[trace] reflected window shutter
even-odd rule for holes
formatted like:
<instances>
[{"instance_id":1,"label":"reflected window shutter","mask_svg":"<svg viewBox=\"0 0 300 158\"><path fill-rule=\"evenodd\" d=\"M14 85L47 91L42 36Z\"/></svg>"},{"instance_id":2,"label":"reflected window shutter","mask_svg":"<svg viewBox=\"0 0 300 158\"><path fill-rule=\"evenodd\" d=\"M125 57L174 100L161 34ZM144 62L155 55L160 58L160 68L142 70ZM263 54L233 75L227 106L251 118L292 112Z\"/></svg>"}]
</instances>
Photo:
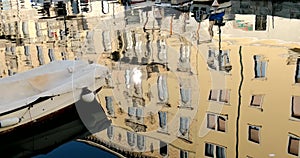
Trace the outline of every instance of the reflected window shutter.
<instances>
[{"instance_id":1,"label":"reflected window shutter","mask_svg":"<svg viewBox=\"0 0 300 158\"><path fill-rule=\"evenodd\" d=\"M129 132L127 132L127 142L131 147L132 145L132 134Z\"/></svg>"},{"instance_id":2,"label":"reflected window shutter","mask_svg":"<svg viewBox=\"0 0 300 158\"><path fill-rule=\"evenodd\" d=\"M180 150L180 158L188 158L188 152L183 150Z\"/></svg>"},{"instance_id":3,"label":"reflected window shutter","mask_svg":"<svg viewBox=\"0 0 300 158\"><path fill-rule=\"evenodd\" d=\"M158 90L158 95L160 100L163 101L167 101L168 99L168 93L167 80L166 76L160 75L158 78L157 82Z\"/></svg>"},{"instance_id":4,"label":"reflected window shutter","mask_svg":"<svg viewBox=\"0 0 300 158\"><path fill-rule=\"evenodd\" d=\"M55 59L55 58L54 54L53 49L48 49L48 54L50 61L54 61Z\"/></svg>"},{"instance_id":5,"label":"reflected window shutter","mask_svg":"<svg viewBox=\"0 0 300 158\"><path fill-rule=\"evenodd\" d=\"M132 140L133 143L133 147L136 143L136 135L137 134L133 133L132 134L133 142Z\"/></svg>"},{"instance_id":6,"label":"reflected window shutter","mask_svg":"<svg viewBox=\"0 0 300 158\"><path fill-rule=\"evenodd\" d=\"M253 95L252 98L251 105L256 106L261 106L262 98L264 97L261 95Z\"/></svg>"},{"instance_id":7,"label":"reflected window shutter","mask_svg":"<svg viewBox=\"0 0 300 158\"><path fill-rule=\"evenodd\" d=\"M261 77L265 77L266 75L266 68L267 62L265 61L261 61Z\"/></svg>"},{"instance_id":8,"label":"reflected window shutter","mask_svg":"<svg viewBox=\"0 0 300 158\"><path fill-rule=\"evenodd\" d=\"M205 143L205 156L215 157L214 156L214 145L207 143Z\"/></svg>"},{"instance_id":9,"label":"reflected window shutter","mask_svg":"<svg viewBox=\"0 0 300 158\"><path fill-rule=\"evenodd\" d=\"M36 46L37 50L39 64L42 65L44 64L44 59L43 55L42 48L41 46Z\"/></svg>"},{"instance_id":10,"label":"reflected window shutter","mask_svg":"<svg viewBox=\"0 0 300 158\"><path fill-rule=\"evenodd\" d=\"M138 119L142 118L143 113L143 109L139 108L136 108L136 115Z\"/></svg>"},{"instance_id":11,"label":"reflected window shutter","mask_svg":"<svg viewBox=\"0 0 300 158\"><path fill-rule=\"evenodd\" d=\"M166 128L167 124L167 112L160 111L158 112L159 118L159 126L162 128Z\"/></svg>"},{"instance_id":12,"label":"reflected window shutter","mask_svg":"<svg viewBox=\"0 0 300 158\"><path fill-rule=\"evenodd\" d=\"M186 97L185 90L182 88L180 88L181 99L183 103L184 102L185 104L186 100Z\"/></svg>"},{"instance_id":13,"label":"reflected window shutter","mask_svg":"<svg viewBox=\"0 0 300 158\"><path fill-rule=\"evenodd\" d=\"M191 100L191 88L188 88L186 93L188 94L186 94L187 98L188 101L186 102L190 102Z\"/></svg>"},{"instance_id":14,"label":"reflected window shutter","mask_svg":"<svg viewBox=\"0 0 300 158\"><path fill-rule=\"evenodd\" d=\"M165 112L160 111L159 114L160 127L163 128L167 127L166 126L167 113Z\"/></svg>"},{"instance_id":15,"label":"reflected window shutter","mask_svg":"<svg viewBox=\"0 0 300 158\"><path fill-rule=\"evenodd\" d=\"M180 150L180 158L185 158L184 155L185 157L184 152L184 151Z\"/></svg>"},{"instance_id":16,"label":"reflected window shutter","mask_svg":"<svg viewBox=\"0 0 300 158\"><path fill-rule=\"evenodd\" d=\"M162 49L160 40L157 40L156 44L157 46L157 52L160 53L161 53Z\"/></svg>"},{"instance_id":17,"label":"reflected window shutter","mask_svg":"<svg viewBox=\"0 0 300 158\"><path fill-rule=\"evenodd\" d=\"M24 21L23 23L22 21L22 30L25 37L27 37L29 34L28 25L28 21Z\"/></svg>"},{"instance_id":18,"label":"reflected window shutter","mask_svg":"<svg viewBox=\"0 0 300 158\"><path fill-rule=\"evenodd\" d=\"M13 71L10 69L8 69L8 75L11 76L13 75Z\"/></svg>"},{"instance_id":19,"label":"reflected window shutter","mask_svg":"<svg viewBox=\"0 0 300 158\"><path fill-rule=\"evenodd\" d=\"M220 101L222 102L229 103L230 91L227 89L223 90L225 89L221 90L220 91Z\"/></svg>"},{"instance_id":20,"label":"reflected window shutter","mask_svg":"<svg viewBox=\"0 0 300 158\"><path fill-rule=\"evenodd\" d=\"M167 123L167 112L163 112L163 127L166 127Z\"/></svg>"},{"instance_id":21,"label":"reflected window shutter","mask_svg":"<svg viewBox=\"0 0 300 158\"><path fill-rule=\"evenodd\" d=\"M89 39L93 39L94 33L94 31L88 31L87 34L86 38Z\"/></svg>"},{"instance_id":22,"label":"reflected window shutter","mask_svg":"<svg viewBox=\"0 0 300 158\"><path fill-rule=\"evenodd\" d=\"M190 48L191 47L187 46L186 45L185 49L186 54L185 54L188 62L190 59Z\"/></svg>"},{"instance_id":23,"label":"reflected window shutter","mask_svg":"<svg viewBox=\"0 0 300 158\"><path fill-rule=\"evenodd\" d=\"M218 146L216 146L216 158L226 158L225 149L225 148Z\"/></svg>"},{"instance_id":24,"label":"reflected window shutter","mask_svg":"<svg viewBox=\"0 0 300 158\"><path fill-rule=\"evenodd\" d=\"M256 77L261 77L261 64L260 63L256 61Z\"/></svg>"},{"instance_id":25,"label":"reflected window shutter","mask_svg":"<svg viewBox=\"0 0 300 158\"><path fill-rule=\"evenodd\" d=\"M292 101L293 99L292 110L292 116L298 118L300 118L300 96L293 96L293 97Z\"/></svg>"},{"instance_id":26,"label":"reflected window shutter","mask_svg":"<svg viewBox=\"0 0 300 158\"><path fill-rule=\"evenodd\" d=\"M180 125L179 130L183 136L184 135L188 132L188 124L189 126L188 118L186 117L180 117Z\"/></svg>"},{"instance_id":27,"label":"reflected window shutter","mask_svg":"<svg viewBox=\"0 0 300 158\"><path fill-rule=\"evenodd\" d=\"M130 142L132 138L131 139L132 135L128 132L127 133L127 140L129 145L130 143Z\"/></svg>"},{"instance_id":28,"label":"reflected window shutter","mask_svg":"<svg viewBox=\"0 0 300 158\"><path fill-rule=\"evenodd\" d=\"M165 76L163 76L163 90L165 98L166 101L168 98L168 92L167 81L167 77Z\"/></svg>"},{"instance_id":29,"label":"reflected window shutter","mask_svg":"<svg viewBox=\"0 0 300 158\"><path fill-rule=\"evenodd\" d=\"M214 90L210 90L210 93L209 100L217 101L218 97L218 90L212 89Z\"/></svg>"},{"instance_id":30,"label":"reflected window shutter","mask_svg":"<svg viewBox=\"0 0 300 158\"><path fill-rule=\"evenodd\" d=\"M108 111L108 113L112 115L113 113L114 115L114 110L112 102L113 102L113 100L111 96L106 96L105 99L106 103L106 107Z\"/></svg>"},{"instance_id":31,"label":"reflected window shutter","mask_svg":"<svg viewBox=\"0 0 300 158\"><path fill-rule=\"evenodd\" d=\"M288 152L291 154L298 156L299 154L299 139L291 137L288 138L290 138L289 141Z\"/></svg>"},{"instance_id":32,"label":"reflected window shutter","mask_svg":"<svg viewBox=\"0 0 300 158\"><path fill-rule=\"evenodd\" d=\"M72 12L74 14L78 14L79 12L78 5L78 1L74 0L71 0Z\"/></svg>"},{"instance_id":33,"label":"reflected window shutter","mask_svg":"<svg viewBox=\"0 0 300 158\"><path fill-rule=\"evenodd\" d=\"M113 126L109 126L107 129L107 134L108 138L112 139L113 137L113 130L114 132Z\"/></svg>"},{"instance_id":34,"label":"reflected window shutter","mask_svg":"<svg viewBox=\"0 0 300 158\"><path fill-rule=\"evenodd\" d=\"M180 117L180 125L179 130L182 135L184 132L184 127L185 125L184 118Z\"/></svg>"},{"instance_id":35,"label":"reflected window shutter","mask_svg":"<svg viewBox=\"0 0 300 158\"><path fill-rule=\"evenodd\" d=\"M158 112L159 118L159 124L161 128L163 127L162 120L163 119L162 112L160 111Z\"/></svg>"},{"instance_id":36,"label":"reflected window shutter","mask_svg":"<svg viewBox=\"0 0 300 158\"><path fill-rule=\"evenodd\" d=\"M24 52L25 56L29 56L30 55L30 51L29 46L24 46Z\"/></svg>"},{"instance_id":37,"label":"reflected window shutter","mask_svg":"<svg viewBox=\"0 0 300 158\"><path fill-rule=\"evenodd\" d=\"M183 103L188 103L190 100L191 91L188 87L188 89L185 89L181 88L180 91L181 95L181 99Z\"/></svg>"},{"instance_id":38,"label":"reflected window shutter","mask_svg":"<svg viewBox=\"0 0 300 158\"><path fill-rule=\"evenodd\" d=\"M185 117L185 129L188 130L189 130L189 118L187 117Z\"/></svg>"},{"instance_id":39,"label":"reflected window shutter","mask_svg":"<svg viewBox=\"0 0 300 158\"><path fill-rule=\"evenodd\" d=\"M179 53L180 52L179 62L184 63L188 63L190 60L190 51L189 46L188 46L181 44L180 47Z\"/></svg>"},{"instance_id":40,"label":"reflected window shutter","mask_svg":"<svg viewBox=\"0 0 300 158\"><path fill-rule=\"evenodd\" d=\"M163 54L166 54L167 52L167 48L165 40L162 40L161 43L162 50Z\"/></svg>"},{"instance_id":41,"label":"reflected window shutter","mask_svg":"<svg viewBox=\"0 0 300 158\"><path fill-rule=\"evenodd\" d=\"M49 38L53 38L54 36L52 32L52 29L51 31L49 27L48 30L48 36Z\"/></svg>"},{"instance_id":42,"label":"reflected window shutter","mask_svg":"<svg viewBox=\"0 0 300 158\"><path fill-rule=\"evenodd\" d=\"M230 50L226 50L222 51L224 52L224 59L223 57L224 63L224 67L226 64L230 64L229 51Z\"/></svg>"},{"instance_id":43,"label":"reflected window shutter","mask_svg":"<svg viewBox=\"0 0 300 158\"><path fill-rule=\"evenodd\" d=\"M161 126L162 120L162 111L159 111L158 113L158 117L160 126Z\"/></svg>"},{"instance_id":44,"label":"reflected window shutter","mask_svg":"<svg viewBox=\"0 0 300 158\"><path fill-rule=\"evenodd\" d=\"M6 46L5 49L5 51L8 52L6 53L11 52L11 47L10 46Z\"/></svg>"},{"instance_id":45,"label":"reflected window shutter","mask_svg":"<svg viewBox=\"0 0 300 158\"><path fill-rule=\"evenodd\" d=\"M297 69L296 75L296 79L300 79L300 59L297 59L297 64L296 71ZM300 81L296 81L297 83Z\"/></svg>"},{"instance_id":46,"label":"reflected window shutter","mask_svg":"<svg viewBox=\"0 0 300 158\"><path fill-rule=\"evenodd\" d=\"M166 127L167 125L167 112L164 112L164 123Z\"/></svg>"},{"instance_id":47,"label":"reflected window shutter","mask_svg":"<svg viewBox=\"0 0 300 158\"><path fill-rule=\"evenodd\" d=\"M259 143L259 128L257 127L251 126L249 127L250 131L249 136L250 134L250 140L254 142Z\"/></svg>"},{"instance_id":48,"label":"reflected window shutter","mask_svg":"<svg viewBox=\"0 0 300 158\"><path fill-rule=\"evenodd\" d=\"M215 54L213 50L208 50L208 57L215 57Z\"/></svg>"},{"instance_id":49,"label":"reflected window shutter","mask_svg":"<svg viewBox=\"0 0 300 158\"><path fill-rule=\"evenodd\" d=\"M144 141L145 137L142 135L137 135L137 145L139 150L143 150L145 145L144 142L145 144L145 139Z\"/></svg>"},{"instance_id":50,"label":"reflected window shutter","mask_svg":"<svg viewBox=\"0 0 300 158\"><path fill-rule=\"evenodd\" d=\"M186 50L186 46L185 46L181 44L180 47L180 62L184 63L187 62L187 55L186 52L187 54Z\"/></svg>"},{"instance_id":51,"label":"reflected window shutter","mask_svg":"<svg viewBox=\"0 0 300 158\"><path fill-rule=\"evenodd\" d=\"M218 131L220 131L225 132L226 130L226 119L221 116L218 116Z\"/></svg>"},{"instance_id":52,"label":"reflected window shutter","mask_svg":"<svg viewBox=\"0 0 300 158\"><path fill-rule=\"evenodd\" d=\"M42 33L40 29L40 25L37 21L35 24L36 31L36 35L37 37L41 37L42 35Z\"/></svg>"},{"instance_id":53,"label":"reflected window shutter","mask_svg":"<svg viewBox=\"0 0 300 158\"><path fill-rule=\"evenodd\" d=\"M152 46L150 41L147 41L146 44L146 52L149 54L153 53L152 52ZM136 36L138 35L136 34L135 34ZM138 39L137 37L136 39ZM159 53L160 53L160 52L159 51Z\"/></svg>"},{"instance_id":54,"label":"reflected window shutter","mask_svg":"<svg viewBox=\"0 0 300 158\"><path fill-rule=\"evenodd\" d=\"M127 132L127 139L128 143L130 146L134 146L135 144L135 134L131 132Z\"/></svg>"},{"instance_id":55,"label":"reflected window shutter","mask_svg":"<svg viewBox=\"0 0 300 158\"><path fill-rule=\"evenodd\" d=\"M128 107L128 114L129 116L133 116L135 113L135 108L133 107Z\"/></svg>"},{"instance_id":56,"label":"reflected window shutter","mask_svg":"<svg viewBox=\"0 0 300 158\"><path fill-rule=\"evenodd\" d=\"M14 46L12 46L11 49L12 54L15 54L16 47Z\"/></svg>"},{"instance_id":57,"label":"reflected window shutter","mask_svg":"<svg viewBox=\"0 0 300 158\"><path fill-rule=\"evenodd\" d=\"M125 77L124 75L125 79L125 83L128 87L130 83L130 73L131 71L127 69L126 71L125 69Z\"/></svg>"},{"instance_id":58,"label":"reflected window shutter","mask_svg":"<svg viewBox=\"0 0 300 158\"><path fill-rule=\"evenodd\" d=\"M110 31L108 30L104 31L102 33L103 42L104 50L105 51L111 50L111 42Z\"/></svg>"},{"instance_id":59,"label":"reflected window shutter","mask_svg":"<svg viewBox=\"0 0 300 158\"><path fill-rule=\"evenodd\" d=\"M215 129L215 117L217 117L213 114L207 114L207 128L214 129Z\"/></svg>"},{"instance_id":60,"label":"reflected window shutter","mask_svg":"<svg viewBox=\"0 0 300 158\"><path fill-rule=\"evenodd\" d=\"M220 61L220 65L221 67L225 66L225 57L226 59L225 54L223 50L221 52Z\"/></svg>"},{"instance_id":61,"label":"reflected window shutter","mask_svg":"<svg viewBox=\"0 0 300 158\"><path fill-rule=\"evenodd\" d=\"M67 60L66 53L67 52L61 52L62 60Z\"/></svg>"},{"instance_id":62,"label":"reflected window shutter","mask_svg":"<svg viewBox=\"0 0 300 158\"><path fill-rule=\"evenodd\" d=\"M259 61L260 57L257 55L254 56L255 64L255 77L261 77L261 65Z\"/></svg>"}]
</instances>

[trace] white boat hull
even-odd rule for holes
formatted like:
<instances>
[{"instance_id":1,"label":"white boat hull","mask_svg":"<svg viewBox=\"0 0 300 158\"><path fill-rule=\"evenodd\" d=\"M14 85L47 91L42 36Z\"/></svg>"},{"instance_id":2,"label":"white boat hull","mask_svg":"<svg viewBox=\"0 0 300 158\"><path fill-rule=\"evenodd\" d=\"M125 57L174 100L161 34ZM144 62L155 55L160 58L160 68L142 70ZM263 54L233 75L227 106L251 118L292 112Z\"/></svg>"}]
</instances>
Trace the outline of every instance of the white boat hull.
<instances>
[{"instance_id":1,"label":"white boat hull","mask_svg":"<svg viewBox=\"0 0 300 158\"><path fill-rule=\"evenodd\" d=\"M95 64L91 65L78 61L67 61L65 62L62 61L53 63L32 71L19 74L14 77L4 79L0 81L0 85L8 87L19 85L17 91L8 90L9 93L2 93L8 97L6 101L4 96L0 103L0 134L8 132L20 126L23 126L30 123L35 122L67 107L75 104L80 100L80 106L84 106L94 101L95 97L94 93L101 89L101 87L106 85L107 82L108 68ZM21 83L25 83L23 88Z\"/></svg>"},{"instance_id":2,"label":"white boat hull","mask_svg":"<svg viewBox=\"0 0 300 158\"><path fill-rule=\"evenodd\" d=\"M49 116L51 114L75 104L76 102L80 100L81 93L81 89L71 92L66 93L58 96L51 97L45 100L35 104L23 108L16 111L11 112L4 115L0 116L0 120L5 120L13 118L19 118L20 122L13 124L13 125L0 128L0 134L8 132L12 130L17 127L25 125L30 123L35 122L39 119ZM106 81L102 81L102 86L103 84ZM99 87L97 88L100 88L100 84Z\"/></svg>"}]
</instances>

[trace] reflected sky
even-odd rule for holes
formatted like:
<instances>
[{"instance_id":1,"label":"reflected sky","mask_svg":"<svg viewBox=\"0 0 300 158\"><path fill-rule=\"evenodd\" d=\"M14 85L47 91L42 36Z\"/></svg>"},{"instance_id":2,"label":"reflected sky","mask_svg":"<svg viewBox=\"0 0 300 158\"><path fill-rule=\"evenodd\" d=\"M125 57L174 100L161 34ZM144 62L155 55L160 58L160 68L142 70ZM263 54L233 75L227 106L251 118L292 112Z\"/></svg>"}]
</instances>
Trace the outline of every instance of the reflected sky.
<instances>
[{"instance_id":1,"label":"reflected sky","mask_svg":"<svg viewBox=\"0 0 300 158\"><path fill-rule=\"evenodd\" d=\"M300 137L299 125L300 113L300 73L299 69L300 37L300 1L243 1L239 0L219 1L219 7L211 7L212 2L188 1L165 1L161 0L151 1L82 1L73 0L65 2L16 2L5 0L1 8L0 61L0 77L6 77L32 69L56 60L82 60L107 66L111 71L111 77L107 86L97 93L97 99L113 124L110 127L101 131L87 128L89 135L82 135L82 130L71 134L80 135L75 141L85 141L92 145L99 144L128 157L146 156L151 157L178 157L182 158L193 157L229 158L236 157L296 157L300 155L299 143ZM95 150L81 152L86 155L103 155ZM62 142L69 142L71 138L67 137ZM57 155L58 148L50 153ZM70 151L60 150L63 155ZM75 122L72 127L80 127ZM57 135L56 139L63 136Z\"/></svg>"}]
</instances>

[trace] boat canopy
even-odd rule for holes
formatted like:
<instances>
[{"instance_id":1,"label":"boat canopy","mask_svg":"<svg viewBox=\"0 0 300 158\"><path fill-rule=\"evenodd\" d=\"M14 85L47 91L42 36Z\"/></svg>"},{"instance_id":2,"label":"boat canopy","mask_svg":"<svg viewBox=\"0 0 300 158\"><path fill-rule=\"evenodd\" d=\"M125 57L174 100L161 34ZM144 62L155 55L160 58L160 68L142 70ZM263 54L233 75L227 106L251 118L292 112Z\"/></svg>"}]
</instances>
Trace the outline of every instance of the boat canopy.
<instances>
[{"instance_id":1,"label":"boat canopy","mask_svg":"<svg viewBox=\"0 0 300 158\"><path fill-rule=\"evenodd\" d=\"M0 114L26 106L32 103L40 98L47 97L51 97L65 93L71 92L86 87L94 89L95 85L95 78L106 78L109 73L109 71L107 67L96 64L90 64L84 61L78 61L64 60L62 61L54 61L42 66L35 68L31 70L0 79L0 86L2 90L0 92ZM76 96L74 96L74 101L76 101Z\"/></svg>"}]
</instances>

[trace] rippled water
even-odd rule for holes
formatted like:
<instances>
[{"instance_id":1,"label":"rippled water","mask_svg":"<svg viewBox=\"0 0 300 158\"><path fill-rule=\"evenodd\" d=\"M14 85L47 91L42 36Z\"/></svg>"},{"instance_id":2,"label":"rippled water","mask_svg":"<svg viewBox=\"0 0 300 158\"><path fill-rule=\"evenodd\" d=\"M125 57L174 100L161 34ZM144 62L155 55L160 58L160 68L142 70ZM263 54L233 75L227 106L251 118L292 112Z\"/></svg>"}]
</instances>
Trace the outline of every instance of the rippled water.
<instances>
[{"instance_id":1,"label":"rippled water","mask_svg":"<svg viewBox=\"0 0 300 158\"><path fill-rule=\"evenodd\" d=\"M117 157L112 154L103 150L75 141L70 141L72 142L68 142L58 147L54 150L47 154L43 155L35 156L36 158L53 157L71 157L75 158L88 157L90 158L95 157L95 158L100 156L104 158L112 158Z\"/></svg>"},{"instance_id":2,"label":"rippled water","mask_svg":"<svg viewBox=\"0 0 300 158\"><path fill-rule=\"evenodd\" d=\"M66 10L63 9L64 3L55 1L50 8L45 0L43 8L35 3L3 1L1 16L0 65L0 76L6 77L35 68L55 60L82 60L107 66L111 71L111 81L96 94L99 109L103 108L107 116L112 122L110 127L98 131L92 128L79 116L74 108L49 123L30 129L19 131L10 137L2 136L5 155L9 156L65 157L113 157L110 153L104 152L103 147L127 157L211 157L216 158L249 157L299 157L299 148L300 132L299 128L300 110L299 66L300 38L300 1L219 1L219 8L211 7L212 2L194 3L187 2L182 5L177 5L182 1L151 1L141 2L132 1L133 5L121 4L115 1L66 1ZM97 120L97 113L85 111L85 115ZM101 127L101 123L89 120L88 123Z\"/></svg>"}]
</instances>

